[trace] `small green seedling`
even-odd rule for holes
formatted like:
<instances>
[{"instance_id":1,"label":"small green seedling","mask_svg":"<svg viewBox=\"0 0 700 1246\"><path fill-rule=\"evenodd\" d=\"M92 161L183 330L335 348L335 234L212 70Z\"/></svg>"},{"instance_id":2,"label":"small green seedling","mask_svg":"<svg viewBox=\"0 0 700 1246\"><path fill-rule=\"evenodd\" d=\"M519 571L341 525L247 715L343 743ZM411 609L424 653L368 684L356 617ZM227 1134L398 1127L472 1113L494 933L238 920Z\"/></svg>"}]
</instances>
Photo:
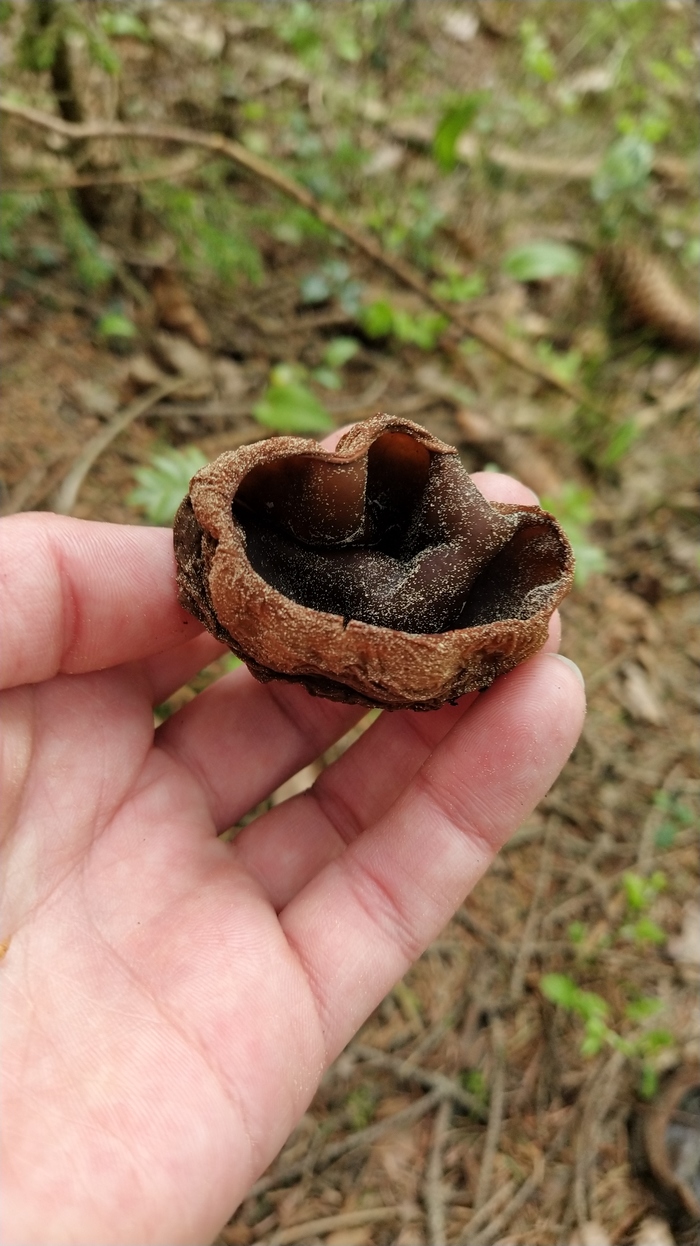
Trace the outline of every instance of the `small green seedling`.
<instances>
[{"instance_id":1,"label":"small green seedling","mask_svg":"<svg viewBox=\"0 0 700 1246\"><path fill-rule=\"evenodd\" d=\"M653 803L663 816L655 835L654 843L657 848L665 849L672 846L679 832L693 825L695 818L692 810L680 800L678 794L660 790L654 794Z\"/></svg>"},{"instance_id":2,"label":"small green seedling","mask_svg":"<svg viewBox=\"0 0 700 1246\"><path fill-rule=\"evenodd\" d=\"M510 250L503 259L503 270L517 281L525 282L549 280L561 276L577 276L581 269L581 257L576 249L566 244L550 239L539 239L523 244Z\"/></svg>"},{"instance_id":3,"label":"small green seedling","mask_svg":"<svg viewBox=\"0 0 700 1246\"><path fill-rule=\"evenodd\" d=\"M400 342L415 345L424 350L429 351L434 349L440 336L447 324L446 318L438 313L429 312L413 315L402 309L393 307L387 300L378 300L364 308L359 317L360 324L369 337L380 338L393 334Z\"/></svg>"},{"instance_id":4,"label":"small green seedling","mask_svg":"<svg viewBox=\"0 0 700 1246\"><path fill-rule=\"evenodd\" d=\"M640 1093L649 1098L656 1090L658 1079L653 1056L673 1043L672 1035L666 1029L650 1029L624 1036L609 1024L610 1008L606 1000L596 993L584 990L567 974L549 973L540 978L540 988L544 997L567 1013L577 1016L583 1020L584 1035L580 1049L582 1055L587 1058L593 1057L606 1047L619 1051L626 1057L640 1063ZM662 1001L651 997L637 997L626 1005L620 1023L628 1022L639 1027L663 1009Z\"/></svg>"},{"instance_id":5,"label":"small green seedling","mask_svg":"<svg viewBox=\"0 0 700 1246\"><path fill-rule=\"evenodd\" d=\"M254 416L261 423L279 433L296 435L329 433L335 427L326 409L304 382L305 370L298 365L280 364L272 369L268 386L262 397L253 409Z\"/></svg>"},{"instance_id":6,"label":"small green seedling","mask_svg":"<svg viewBox=\"0 0 700 1246\"><path fill-rule=\"evenodd\" d=\"M593 519L591 492L573 483L566 483L558 495L542 497L543 508L554 514L564 529L571 543L576 559L575 579L578 584L583 585L592 574L603 572L606 568L606 558L603 550L591 542L586 529Z\"/></svg>"},{"instance_id":7,"label":"small green seedling","mask_svg":"<svg viewBox=\"0 0 700 1246\"><path fill-rule=\"evenodd\" d=\"M641 944L649 943L659 945L666 941L667 935L645 912L653 903L661 891L665 889L667 882L665 874L661 871L655 871L649 878L630 871L623 875L623 887L626 903L628 919L620 928L621 938Z\"/></svg>"},{"instance_id":8,"label":"small green seedling","mask_svg":"<svg viewBox=\"0 0 700 1246\"><path fill-rule=\"evenodd\" d=\"M462 133L471 126L487 96L485 92L477 91L451 100L445 108L437 125L433 140L433 157L443 172L450 172L457 165L457 143Z\"/></svg>"},{"instance_id":9,"label":"small green seedling","mask_svg":"<svg viewBox=\"0 0 700 1246\"><path fill-rule=\"evenodd\" d=\"M342 388L342 378L339 371L359 350L359 344L356 339L348 337L337 337L330 341L324 351L322 364L311 372L313 379L326 388L336 390Z\"/></svg>"},{"instance_id":10,"label":"small green seedling","mask_svg":"<svg viewBox=\"0 0 700 1246\"><path fill-rule=\"evenodd\" d=\"M206 457L193 445L180 450L169 447L153 453L149 465L136 468L134 474L138 486L126 497L129 504L143 511L150 523L165 526L171 524L180 503L189 490L190 478L207 463Z\"/></svg>"}]
</instances>

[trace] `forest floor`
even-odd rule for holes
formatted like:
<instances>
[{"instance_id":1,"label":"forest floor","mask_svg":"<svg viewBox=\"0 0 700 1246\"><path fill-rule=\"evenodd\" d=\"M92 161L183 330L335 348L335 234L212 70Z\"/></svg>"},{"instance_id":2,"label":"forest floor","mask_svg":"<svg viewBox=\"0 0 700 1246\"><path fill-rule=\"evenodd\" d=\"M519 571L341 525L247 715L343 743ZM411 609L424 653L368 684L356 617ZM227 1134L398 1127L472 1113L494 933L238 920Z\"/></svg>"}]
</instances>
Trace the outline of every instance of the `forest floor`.
<instances>
[{"instance_id":1,"label":"forest floor","mask_svg":"<svg viewBox=\"0 0 700 1246\"><path fill-rule=\"evenodd\" d=\"M137 471L165 448L196 448L204 458L271 433L255 411L292 366L336 427L381 410L415 419L458 449L468 470L506 469L543 494L572 532L584 573L563 606L563 651L581 665L590 704L582 738L559 780L434 944L383 1002L332 1068L284 1151L218 1238L219 1243L518 1246L699 1240L675 1192L651 1180L643 1159L645 1121L664 1139L672 1127L662 1090L700 1058L697 1006L700 933L697 844L700 774L696 424L698 351L675 330L692 294L698 239L692 131L673 122L693 106L686 51L698 37L690 4L588 5L485 3L319 5L157 4L137 9L148 36L106 28L120 57L121 117L222 130L328 199L342 218L379 238L388 255L403 255L479 322L592 396L586 405L499 356L455 324L434 324L435 308L336 232L319 227L249 174L214 156L172 181L191 196L162 195L135 184L99 235L111 271L100 285L79 271L85 253L47 200L25 215L3 262L1 510L55 509L68 474L94 438L150 385L177 374L187 387L151 406L94 459L68 509L81 518L131 524L148 520L131 496ZM17 185L72 176L74 152L62 138L6 119L6 178ZM602 279L604 244L654 254L673 290L660 312L625 287L621 309ZM591 192L591 174L625 133L653 153L636 185ZM4 57L23 102L53 112L50 76L14 64L20 10L11 18ZM216 269L218 211L225 196L235 200L240 255L234 276ZM480 127L458 131L440 162L432 145L438 122L476 92ZM362 731L362 726L270 798L274 804L303 789ZM222 671L219 663L160 709L166 715ZM525 244L543 239L562 247L540 271ZM700 1092L682 1104L697 1139ZM183 161L183 150L160 144L157 159Z\"/></svg>"}]
</instances>

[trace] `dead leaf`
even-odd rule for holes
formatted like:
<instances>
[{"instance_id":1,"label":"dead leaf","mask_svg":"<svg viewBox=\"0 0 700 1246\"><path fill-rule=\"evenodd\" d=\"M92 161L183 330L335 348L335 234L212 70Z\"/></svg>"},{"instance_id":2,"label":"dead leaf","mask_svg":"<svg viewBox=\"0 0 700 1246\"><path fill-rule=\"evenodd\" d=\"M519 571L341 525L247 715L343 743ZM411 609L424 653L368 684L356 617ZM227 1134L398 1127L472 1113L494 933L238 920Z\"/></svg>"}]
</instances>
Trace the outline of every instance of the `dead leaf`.
<instances>
[{"instance_id":1,"label":"dead leaf","mask_svg":"<svg viewBox=\"0 0 700 1246\"><path fill-rule=\"evenodd\" d=\"M473 40L479 29L479 20L476 14L467 10L454 10L444 15L441 22L443 32L458 43L465 44Z\"/></svg>"},{"instance_id":2,"label":"dead leaf","mask_svg":"<svg viewBox=\"0 0 700 1246\"><path fill-rule=\"evenodd\" d=\"M378 147L373 153L364 168L364 176L377 176L396 169L402 164L406 156L406 147L402 144L389 142Z\"/></svg>"},{"instance_id":3,"label":"dead leaf","mask_svg":"<svg viewBox=\"0 0 700 1246\"><path fill-rule=\"evenodd\" d=\"M249 387L249 383L243 368L232 359L226 356L219 356L214 361L212 368L216 388L221 396L230 399L238 399L246 393Z\"/></svg>"},{"instance_id":4,"label":"dead leaf","mask_svg":"<svg viewBox=\"0 0 700 1246\"><path fill-rule=\"evenodd\" d=\"M697 900L687 901L684 906L681 933L677 936L670 938L667 944L667 949L670 955L675 961L697 966L700 966L700 904Z\"/></svg>"},{"instance_id":5,"label":"dead leaf","mask_svg":"<svg viewBox=\"0 0 700 1246\"><path fill-rule=\"evenodd\" d=\"M666 720L666 715L645 671L637 662L625 662L621 669L621 681L617 696L623 706L636 721L660 727Z\"/></svg>"},{"instance_id":6,"label":"dead leaf","mask_svg":"<svg viewBox=\"0 0 700 1246\"><path fill-rule=\"evenodd\" d=\"M607 1232L599 1222L590 1220L580 1226L570 1240L570 1246L611 1246L611 1239Z\"/></svg>"},{"instance_id":7,"label":"dead leaf","mask_svg":"<svg viewBox=\"0 0 700 1246\"><path fill-rule=\"evenodd\" d=\"M634 1239L635 1246L675 1246L675 1240L667 1223L659 1217L651 1216L644 1218L639 1227Z\"/></svg>"},{"instance_id":8,"label":"dead leaf","mask_svg":"<svg viewBox=\"0 0 700 1246\"><path fill-rule=\"evenodd\" d=\"M73 395L86 413L97 416L103 419L109 419L115 412L119 403L118 396L111 390L99 383L87 379L74 381L70 388Z\"/></svg>"},{"instance_id":9,"label":"dead leaf","mask_svg":"<svg viewBox=\"0 0 700 1246\"><path fill-rule=\"evenodd\" d=\"M191 383L181 389L178 395L181 399L197 399L209 396L213 390L213 382L211 361L207 355L185 337L162 331L154 335L153 344L155 352L168 369L188 379Z\"/></svg>"},{"instance_id":10,"label":"dead leaf","mask_svg":"<svg viewBox=\"0 0 700 1246\"><path fill-rule=\"evenodd\" d=\"M204 348L210 345L211 337L207 324L194 306L190 297L180 279L172 270L165 268L155 269L151 288L160 323L166 328L183 334L199 347Z\"/></svg>"},{"instance_id":11,"label":"dead leaf","mask_svg":"<svg viewBox=\"0 0 700 1246\"><path fill-rule=\"evenodd\" d=\"M163 383L167 378L166 373L160 369L150 355L140 354L134 356L129 363L127 378L133 384L137 390L144 390Z\"/></svg>"}]
</instances>

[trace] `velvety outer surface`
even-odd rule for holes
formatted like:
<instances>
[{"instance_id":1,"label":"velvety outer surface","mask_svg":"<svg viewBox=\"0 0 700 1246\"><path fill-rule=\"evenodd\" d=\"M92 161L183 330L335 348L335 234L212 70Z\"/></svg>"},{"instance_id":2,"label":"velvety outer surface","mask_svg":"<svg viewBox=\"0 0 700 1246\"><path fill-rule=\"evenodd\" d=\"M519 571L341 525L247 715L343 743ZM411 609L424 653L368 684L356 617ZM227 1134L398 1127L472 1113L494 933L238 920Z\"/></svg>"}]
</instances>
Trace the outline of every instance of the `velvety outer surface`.
<instances>
[{"instance_id":1,"label":"velvety outer surface","mask_svg":"<svg viewBox=\"0 0 700 1246\"><path fill-rule=\"evenodd\" d=\"M568 541L552 516L534 507L489 504L471 482L455 451L412 422L382 414L353 427L332 453L303 438L277 437L224 454L196 474L175 519L174 537L181 602L250 666L256 677L299 680L314 694L388 708L433 708L490 682L538 650L546 639L548 618L571 586L574 562Z\"/></svg>"}]
</instances>

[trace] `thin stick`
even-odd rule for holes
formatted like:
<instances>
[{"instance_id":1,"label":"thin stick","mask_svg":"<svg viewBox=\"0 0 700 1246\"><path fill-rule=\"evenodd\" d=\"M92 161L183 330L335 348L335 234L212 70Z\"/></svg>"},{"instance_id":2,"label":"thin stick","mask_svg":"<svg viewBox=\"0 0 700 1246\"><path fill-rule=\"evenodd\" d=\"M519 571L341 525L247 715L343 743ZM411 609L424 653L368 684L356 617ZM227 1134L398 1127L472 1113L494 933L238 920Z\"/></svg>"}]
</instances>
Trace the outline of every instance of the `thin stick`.
<instances>
[{"instance_id":1,"label":"thin stick","mask_svg":"<svg viewBox=\"0 0 700 1246\"><path fill-rule=\"evenodd\" d=\"M498 1237L524 1204L531 1198L541 1184L545 1173L545 1159L540 1153L537 1158L533 1172L523 1183L502 1212L491 1221L482 1231L467 1239L469 1246L489 1246Z\"/></svg>"},{"instance_id":2,"label":"thin stick","mask_svg":"<svg viewBox=\"0 0 700 1246\"><path fill-rule=\"evenodd\" d=\"M580 404L588 401L584 393L529 356L526 352L506 338L497 327L482 317L472 318L435 295L420 273L404 261L387 253L376 240L348 223L329 206L320 202L306 188L287 176L262 157L220 134L173 126L126 124L106 121L71 123L40 110L16 104L0 98L0 111L32 124L76 140L98 138L129 138L139 141L171 142L197 146L226 157L303 207L329 228L342 235L356 248L390 273L463 331L523 371L562 392Z\"/></svg>"},{"instance_id":3,"label":"thin stick","mask_svg":"<svg viewBox=\"0 0 700 1246\"><path fill-rule=\"evenodd\" d=\"M437 1243L447 1242L446 1229L444 1175L442 1157L450 1122L452 1107L451 1102L446 1099L441 1102L435 1117L432 1145L428 1162L424 1190L424 1201L426 1209L429 1241Z\"/></svg>"},{"instance_id":4,"label":"thin stick","mask_svg":"<svg viewBox=\"0 0 700 1246\"><path fill-rule=\"evenodd\" d=\"M471 1222L467 1225L462 1236L459 1240L458 1246L489 1246L502 1235L522 1207L533 1195L542 1183L546 1168L546 1162L552 1163L567 1143L578 1114L572 1111L555 1136L545 1156L538 1154L531 1174L522 1184L500 1213L491 1219L480 1232L473 1231Z\"/></svg>"},{"instance_id":5,"label":"thin stick","mask_svg":"<svg viewBox=\"0 0 700 1246\"><path fill-rule=\"evenodd\" d=\"M72 189L93 186L130 185L159 180L169 180L185 176L199 168L207 157L198 156L193 158L168 162L150 169L127 171L106 175L75 175L71 178L52 182L20 184L3 184L3 194L38 194L63 189Z\"/></svg>"},{"instance_id":6,"label":"thin stick","mask_svg":"<svg viewBox=\"0 0 700 1246\"><path fill-rule=\"evenodd\" d=\"M591 1185L591 1173L596 1164L599 1147L599 1132L614 1097L618 1079L626 1058L621 1051L613 1051L595 1077L595 1081L591 1078L588 1084L588 1094L577 1136L573 1188L573 1203L578 1224L581 1229L590 1217Z\"/></svg>"},{"instance_id":7,"label":"thin stick","mask_svg":"<svg viewBox=\"0 0 700 1246\"><path fill-rule=\"evenodd\" d=\"M534 950L540 917L542 899L551 875L551 828L554 820L550 817L541 851L538 871L531 903L515 963L512 970L509 993L511 1003L519 1002L523 990L528 966Z\"/></svg>"},{"instance_id":8,"label":"thin stick","mask_svg":"<svg viewBox=\"0 0 700 1246\"><path fill-rule=\"evenodd\" d=\"M82 483L99 456L121 432L168 394L182 386L186 382L181 376L153 387L144 395L130 404L120 412L102 429L90 439L57 490L54 497L52 509L59 514L70 515L74 508Z\"/></svg>"},{"instance_id":9,"label":"thin stick","mask_svg":"<svg viewBox=\"0 0 700 1246\"><path fill-rule=\"evenodd\" d=\"M516 1190L516 1182L510 1178L505 1184L498 1188L483 1206L471 1216L463 1232L463 1236L459 1239L460 1243L468 1241L464 1234L469 1233L469 1239L490 1222L492 1217L506 1205Z\"/></svg>"},{"instance_id":10,"label":"thin stick","mask_svg":"<svg viewBox=\"0 0 700 1246\"><path fill-rule=\"evenodd\" d=\"M463 1107L472 1115L483 1121L487 1119L487 1114L483 1106L475 1096L466 1091L457 1083L445 1075L419 1066L409 1066L403 1061L378 1050L368 1045L358 1043L353 1045L352 1052L363 1060L375 1066L392 1072L401 1080L414 1082L433 1089L443 1097L448 1097Z\"/></svg>"},{"instance_id":11,"label":"thin stick","mask_svg":"<svg viewBox=\"0 0 700 1246\"><path fill-rule=\"evenodd\" d=\"M278 1230L270 1237L255 1239L253 1246L264 1241L269 1246L293 1246L297 1243L306 1242L316 1237L335 1231L391 1220L415 1220L420 1218L420 1211L416 1205L407 1204L389 1207L365 1208L310 1220Z\"/></svg>"},{"instance_id":12,"label":"thin stick","mask_svg":"<svg viewBox=\"0 0 700 1246\"><path fill-rule=\"evenodd\" d=\"M263 1177L257 1181L248 1194L248 1198L256 1198L269 1191L294 1182L302 1175L307 1175L329 1165L349 1152L359 1147L370 1145L392 1129L404 1129L413 1124L433 1109L444 1097L441 1091L434 1089L401 1111L322 1149L310 1165L306 1158L281 1168L278 1172Z\"/></svg>"},{"instance_id":13,"label":"thin stick","mask_svg":"<svg viewBox=\"0 0 700 1246\"><path fill-rule=\"evenodd\" d=\"M491 1088L489 1117L474 1203L474 1207L477 1212L487 1201L492 1177L494 1161L498 1145L503 1117L506 1072L505 1033L503 1023L499 1017L494 1016L491 1021L491 1036L495 1067Z\"/></svg>"}]
</instances>

